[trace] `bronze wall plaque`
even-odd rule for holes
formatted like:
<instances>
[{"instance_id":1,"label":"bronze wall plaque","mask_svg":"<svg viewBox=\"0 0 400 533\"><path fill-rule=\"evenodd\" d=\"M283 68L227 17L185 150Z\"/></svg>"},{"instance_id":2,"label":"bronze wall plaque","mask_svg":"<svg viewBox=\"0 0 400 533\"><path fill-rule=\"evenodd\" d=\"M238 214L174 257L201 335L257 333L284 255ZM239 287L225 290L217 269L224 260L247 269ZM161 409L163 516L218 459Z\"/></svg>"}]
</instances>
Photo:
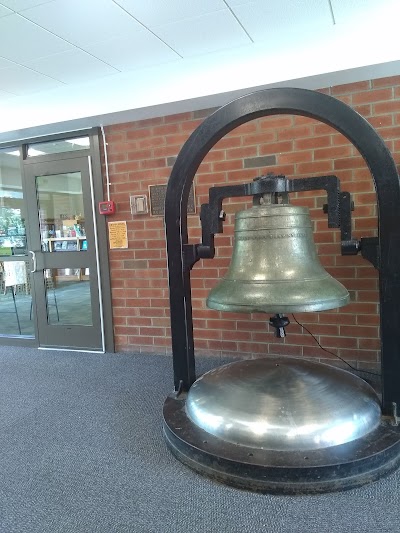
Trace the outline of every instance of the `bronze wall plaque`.
<instances>
[{"instance_id":1,"label":"bronze wall plaque","mask_svg":"<svg viewBox=\"0 0 400 533\"><path fill-rule=\"evenodd\" d=\"M164 216L164 210L165 200L167 185L149 185L150 209L150 214L153 216ZM188 206L187 210L188 214L195 214L196 210L195 197L193 184L190 189L188 201Z\"/></svg>"}]
</instances>

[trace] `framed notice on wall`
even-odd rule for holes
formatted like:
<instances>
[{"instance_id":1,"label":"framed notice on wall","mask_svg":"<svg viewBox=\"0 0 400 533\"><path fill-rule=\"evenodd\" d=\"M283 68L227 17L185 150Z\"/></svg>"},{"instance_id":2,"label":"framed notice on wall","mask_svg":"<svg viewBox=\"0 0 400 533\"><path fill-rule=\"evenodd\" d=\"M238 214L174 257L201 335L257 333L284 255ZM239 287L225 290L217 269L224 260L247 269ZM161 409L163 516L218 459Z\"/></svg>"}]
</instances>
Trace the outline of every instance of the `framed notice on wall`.
<instances>
[{"instance_id":1,"label":"framed notice on wall","mask_svg":"<svg viewBox=\"0 0 400 533\"><path fill-rule=\"evenodd\" d=\"M150 214L154 216L164 216L164 208L167 185L149 185L150 210ZM188 214L196 214L196 209L194 189L193 184L190 189L188 201L188 206L187 210Z\"/></svg>"},{"instance_id":2,"label":"framed notice on wall","mask_svg":"<svg viewBox=\"0 0 400 533\"><path fill-rule=\"evenodd\" d=\"M117 221L113 222L108 222L109 245L110 249L124 249L128 248L127 225L126 221Z\"/></svg>"}]
</instances>

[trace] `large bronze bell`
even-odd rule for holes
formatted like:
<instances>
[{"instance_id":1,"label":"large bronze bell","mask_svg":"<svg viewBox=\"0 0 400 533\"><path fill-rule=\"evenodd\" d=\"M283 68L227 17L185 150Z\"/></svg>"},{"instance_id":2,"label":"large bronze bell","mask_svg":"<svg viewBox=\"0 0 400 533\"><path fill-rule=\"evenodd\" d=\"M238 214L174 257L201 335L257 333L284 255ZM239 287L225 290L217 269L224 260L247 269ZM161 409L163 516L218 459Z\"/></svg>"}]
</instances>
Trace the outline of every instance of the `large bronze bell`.
<instances>
[{"instance_id":1,"label":"large bronze bell","mask_svg":"<svg viewBox=\"0 0 400 533\"><path fill-rule=\"evenodd\" d=\"M276 195L263 195L263 203L237 213L235 219L235 239L232 260L226 275L211 291L207 300L207 306L212 309L231 312L250 313L254 312L283 313L310 311L319 311L341 307L349 303L349 294L346 288L325 271L318 258L312 234L312 226L308 208L290 205L285 194L283 203L273 203L276 199Z\"/></svg>"}]
</instances>

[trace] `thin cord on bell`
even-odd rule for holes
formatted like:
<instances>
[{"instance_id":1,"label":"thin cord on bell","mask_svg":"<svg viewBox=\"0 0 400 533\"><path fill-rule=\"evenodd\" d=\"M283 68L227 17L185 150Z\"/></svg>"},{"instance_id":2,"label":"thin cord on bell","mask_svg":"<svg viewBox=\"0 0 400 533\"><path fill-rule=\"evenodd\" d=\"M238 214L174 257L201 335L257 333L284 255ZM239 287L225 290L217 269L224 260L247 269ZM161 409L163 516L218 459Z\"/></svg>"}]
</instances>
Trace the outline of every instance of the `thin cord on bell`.
<instances>
[{"instance_id":1,"label":"thin cord on bell","mask_svg":"<svg viewBox=\"0 0 400 533\"><path fill-rule=\"evenodd\" d=\"M380 374L373 372L356 368L349 363L337 354L328 350L321 345L315 335L302 324L298 321L294 314L292 314L293 318L297 324L311 336L322 350L336 357L342 361L344 363L353 370L357 372L361 372L373 375L381 378Z\"/></svg>"}]
</instances>

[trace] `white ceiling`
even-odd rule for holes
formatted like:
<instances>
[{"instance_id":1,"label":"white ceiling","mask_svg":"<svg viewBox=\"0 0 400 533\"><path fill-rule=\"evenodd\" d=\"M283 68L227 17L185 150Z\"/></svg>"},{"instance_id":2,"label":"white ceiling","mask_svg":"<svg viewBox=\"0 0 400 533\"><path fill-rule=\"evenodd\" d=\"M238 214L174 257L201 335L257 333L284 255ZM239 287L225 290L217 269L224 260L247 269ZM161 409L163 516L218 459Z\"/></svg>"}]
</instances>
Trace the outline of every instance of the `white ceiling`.
<instances>
[{"instance_id":1,"label":"white ceiling","mask_svg":"<svg viewBox=\"0 0 400 533\"><path fill-rule=\"evenodd\" d=\"M400 0L0 0L0 141L66 130L218 105L253 88L279 84L316 87L400 73L400 55L396 27L400 11Z\"/></svg>"}]
</instances>

